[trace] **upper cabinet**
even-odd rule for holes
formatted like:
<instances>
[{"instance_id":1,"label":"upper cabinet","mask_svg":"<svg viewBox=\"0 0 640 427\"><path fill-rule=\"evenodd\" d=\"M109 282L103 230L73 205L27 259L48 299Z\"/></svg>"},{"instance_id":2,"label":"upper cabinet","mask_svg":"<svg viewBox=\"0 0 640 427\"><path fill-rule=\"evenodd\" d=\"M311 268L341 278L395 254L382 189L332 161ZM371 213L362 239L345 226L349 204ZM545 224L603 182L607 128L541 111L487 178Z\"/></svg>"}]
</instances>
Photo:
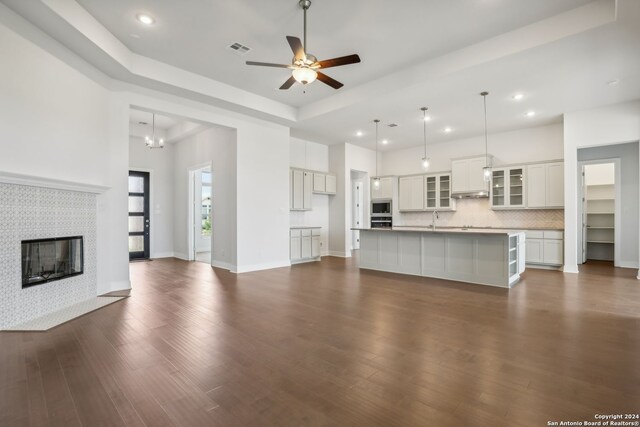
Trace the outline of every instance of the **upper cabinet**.
<instances>
[{"instance_id":1,"label":"upper cabinet","mask_svg":"<svg viewBox=\"0 0 640 427\"><path fill-rule=\"evenodd\" d=\"M451 174L436 174L431 175L408 176L399 178L399 202L398 206L400 211L408 211L455 210L455 201L451 199Z\"/></svg>"},{"instance_id":2,"label":"upper cabinet","mask_svg":"<svg viewBox=\"0 0 640 427\"><path fill-rule=\"evenodd\" d=\"M321 173L323 172L313 172L313 193L336 195L336 176L331 174Z\"/></svg>"},{"instance_id":3,"label":"upper cabinet","mask_svg":"<svg viewBox=\"0 0 640 427\"><path fill-rule=\"evenodd\" d=\"M527 168L527 179L526 183L527 193L527 207L532 208L560 208L564 207L564 170L562 161L554 163L549 163L529 165Z\"/></svg>"},{"instance_id":4,"label":"upper cabinet","mask_svg":"<svg viewBox=\"0 0 640 427\"><path fill-rule=\"evenodd\" d=\"M486 192L488 191L488 182L484 181L483 170L486 164L486 160L483 155L482 157L462 159L452 160L452 182L451 193L455 194Z\"/></svg>"},{"instance_id":5,"label":"upper cabinet","mask_svg":"<svg viewBox=\"0 0 640 427\"><path fill-rule=\"evenodd\" d=\"M370 184L371 200L392 200L393 196L393 186L395 177L379 177L380 184L377 188L374 184L374 178L372 178Z\"/></svg>"},{"instance_id":6,"label":"upper cabinet","mask_svg":"<svg viewBox=\"0 0 640 427\"><path fill-rule=\"evenodd\" d=\"M521 209L526 207L525 192L525 186L526 182L525 173L525 169L522 165L517 167L501 168L492 169L491 190L491 206L493 209L506 208L519 208Z\"/></svg>"},{"instance_id":7,"label":"upper cabinet","mask_svg":"<svg viewBox=\"0 0 640 427\"><path fill-rule=\"evenodd\" d=\"M291 179L290 178L291 188L291 199L290 210L311 210L311 199L313 184L313 174L308 171L297 169L291 169L290 173Z\"/></svg>"},{"instance_id":8,"label":"upper cabinet","mask_svg":"<svg viewBox=\"0 0 640 427\"><path fill-rule=\"evenodd\" d=\"M455 200L451 199L451 174L425 175L425 210L455 210Z\"/></svg>"},{"instance_id":9,"label":"upper cabinet","mask_svg":"<svg viewBox=\"0 0 640 427\"><path fill-rule=\"evenodd\" d=\"M398 205L400 211L419 211L425 209L425 178L422 174L418 176L399 177L399 201Z\"/></svg>"},{"instance_id":10,"label":"upper cabinet","mask_svg":"<svg viewBox=\"0 0 640 427\"><path fill-rule=\"evenodd\" d=\"M336 175L302 169L290 168L290 210L312 210L312 193L335 195L337 190L336 179Z\"/></svg>"}]
</instances>

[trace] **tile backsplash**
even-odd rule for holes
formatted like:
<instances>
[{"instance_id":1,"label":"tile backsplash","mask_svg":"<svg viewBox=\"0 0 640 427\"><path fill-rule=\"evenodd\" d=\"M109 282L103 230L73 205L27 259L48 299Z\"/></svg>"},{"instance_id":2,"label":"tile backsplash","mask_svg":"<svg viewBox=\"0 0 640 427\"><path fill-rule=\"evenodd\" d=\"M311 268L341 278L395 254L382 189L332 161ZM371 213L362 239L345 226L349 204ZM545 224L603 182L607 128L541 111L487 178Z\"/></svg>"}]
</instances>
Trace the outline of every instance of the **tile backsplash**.
<instances>
[{"instance_id":1,"label":"tile backsplash","mask_svg":"<svg viewBox=\"0 0 640 427\"><path fill-rule=\"evenodd\" d=\"M490 200L486 199L459 199L456 206L457 210L453 212L439 212L438 226L465 226L526 229L531 228L564 228L564 210L558 209L504 210L490 210ZM430 226L432 221L432 212L407 212L394 216L394 225L417 226Z\"/></svg>"}]
</instances>

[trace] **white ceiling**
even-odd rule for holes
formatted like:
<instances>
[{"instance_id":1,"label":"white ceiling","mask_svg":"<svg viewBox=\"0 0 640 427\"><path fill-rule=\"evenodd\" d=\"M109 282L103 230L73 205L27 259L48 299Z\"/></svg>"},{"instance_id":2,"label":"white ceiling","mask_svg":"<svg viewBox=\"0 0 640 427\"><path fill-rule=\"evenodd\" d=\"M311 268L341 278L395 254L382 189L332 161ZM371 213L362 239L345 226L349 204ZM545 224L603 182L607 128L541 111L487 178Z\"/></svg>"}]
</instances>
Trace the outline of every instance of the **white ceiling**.
<instances>
[{"instance_id":1,"label":"white ceiling","mask_svg":"<svg viewBox=\"0 0 640 427\"><path fill-rule=\"evenodd\" d=\"M562 113L640 98L640 25L640 0L548 0L526 1L502 0L406 0L395 2L376 0L315 0L309 12L309 50L321 59L355 53L360 55L363 63L327 70L328 74L346 84L338 92L318 82L308 86L305 94L299 85L288 91L275 90L287 77L287 70L245 66L245 60L287 63L292 58L284 35L302 35L302 14L295 0L206 0L115 0L41 1L1 0L0 1L109 76L150 88L170 90L179 95L291 126L292 135L330 144L347 141L373 148L373 118L401 124L397 129L381 128L381 137L391 141L384 149L399 149L422 143L421 106L428 106L433 119L428 125L428 140L432 143L480 134L483 128L481 91L487 89L490 132L542 125L561 120ZM240 57L225 48L235 41L252 47L251 53ZM144 27L134 19L139 12L149 13L158 21L151 27ZM517 91L526 96L517 103L510 98ZM455 128L448 136L441 131L446 125ZM530 109L538 113L531 119L523 115ZM366 133L361 139L354 135L358 129ZM606 84L617 78L619 85Z\"/></svg>"},{"instance_id":2,"label":"white ceiling","mask_svg":"<svg viewBox=\"0 0 640 427\"><path fill-rule=\"evenodd\" d=\"M132 51L290 105L301 106L331 95L335 90L323 84L310 85L306 89L299 85L288 91L276 90L289 77L288 70L245 66L245 60L290 64L292 54L284 36L291 35L302 38L302 11L295 0L211 0L207 1L143 0L77 0L82 6ZM525 1L501 0L405 0L399 1L369 0L313 0L308 16L308 50L321 60L356 53L361 56L363 63L327 70L327 74L352 87L385 75L391 72L529 24L587 3L592 0L547 0ZM239 42L253 48L246 56L239 56L225 48L235 42ZM135 20L135 15L141 12L149 13L157 20L153 26L146 27Z\"/></svg>"},{"instance_id":3,"label":"white ceiling","mask_svg":"<svg viewBox=\"0 0 640 427\"><path fill-rule=\"evenodd\" d=\"M130 123L143 125L144 126L148 126L151 130L153 121L153 113L132 108L130 111ZM155 123L156 129L166 130L180 123L180 120L175 118L158 114L155 114Z\"/></svg>"}]
</instances>

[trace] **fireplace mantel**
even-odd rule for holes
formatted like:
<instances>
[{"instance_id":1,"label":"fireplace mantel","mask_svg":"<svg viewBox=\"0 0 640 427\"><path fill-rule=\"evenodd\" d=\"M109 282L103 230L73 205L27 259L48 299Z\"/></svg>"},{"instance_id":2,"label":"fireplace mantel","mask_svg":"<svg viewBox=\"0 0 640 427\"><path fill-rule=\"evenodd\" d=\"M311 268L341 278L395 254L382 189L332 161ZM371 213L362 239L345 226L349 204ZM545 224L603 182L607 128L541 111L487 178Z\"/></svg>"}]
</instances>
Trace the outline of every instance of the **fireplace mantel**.
<instances>
[{"instance_id":1,"label":"fireplace mantel","mask_svg":"<svg viewBox=\"0 0 640 427\"><path fill-rule=\"evenodd\" d=\"M81 192L99 194L103 193L111 187L92 184L83 183L36 176L0 171L0 183L5 183L9 184L30 186Z\"/></svg>"}]
</instances>

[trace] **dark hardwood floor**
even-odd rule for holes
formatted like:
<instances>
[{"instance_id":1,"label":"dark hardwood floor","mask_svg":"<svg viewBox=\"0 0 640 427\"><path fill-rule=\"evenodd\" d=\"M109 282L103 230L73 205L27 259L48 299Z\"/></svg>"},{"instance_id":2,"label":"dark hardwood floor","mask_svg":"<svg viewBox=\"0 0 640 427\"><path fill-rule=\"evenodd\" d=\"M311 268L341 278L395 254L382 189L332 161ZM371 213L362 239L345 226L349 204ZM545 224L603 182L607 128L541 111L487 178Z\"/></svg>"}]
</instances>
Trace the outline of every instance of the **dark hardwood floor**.
<instances>
[{"instance_id":1,"label":"dark hardwood floor","mask_svg":"<svg viewBox=\"0 0 640 427\"><path fill-rule=\"evenodd\" d=\"M636 413L640 412L640 286L635 270L615 269L594 263L585 264L582 275L527 269L523 281L510 291L482 286L358 270L354 261L327 257L322 262L237 276L202 264L170 259L131 264L133 289L131 297L44 333L0 333L0 426L494 426L546 426L552 420L594 420L594 414Z\"/></svg>"}]
</instances>

